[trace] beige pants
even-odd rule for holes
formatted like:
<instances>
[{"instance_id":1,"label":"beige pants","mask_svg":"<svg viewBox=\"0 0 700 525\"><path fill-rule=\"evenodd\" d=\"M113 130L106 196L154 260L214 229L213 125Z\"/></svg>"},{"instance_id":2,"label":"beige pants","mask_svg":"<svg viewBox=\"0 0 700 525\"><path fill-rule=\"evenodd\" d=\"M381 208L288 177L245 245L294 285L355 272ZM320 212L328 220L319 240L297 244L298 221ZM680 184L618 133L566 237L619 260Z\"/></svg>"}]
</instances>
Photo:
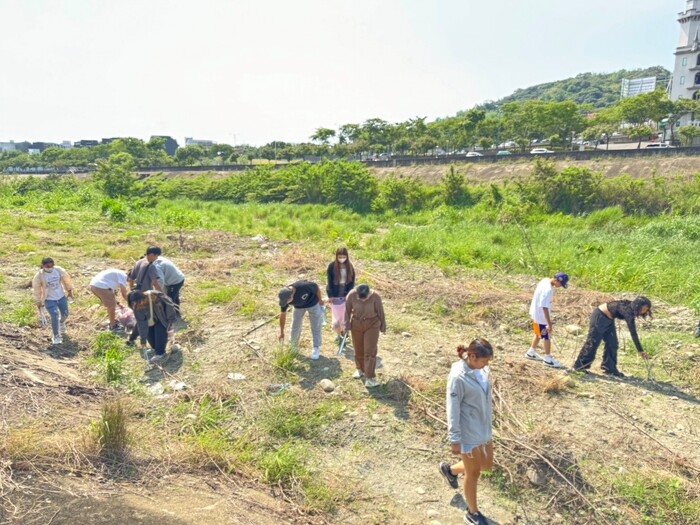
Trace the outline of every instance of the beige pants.
<instances>
[{"instance_id":1,"label":"beige pants","mask_svg":"<svg viewBox=\"0 0 700 525\"><path fill-rule=\"evenodd\" d=\"M89 288L91 292L99 298L105 307L115 309L117 304L117 302L114 290L108 289L98 288L91 285Z\"/></svg>"}]
</instances>

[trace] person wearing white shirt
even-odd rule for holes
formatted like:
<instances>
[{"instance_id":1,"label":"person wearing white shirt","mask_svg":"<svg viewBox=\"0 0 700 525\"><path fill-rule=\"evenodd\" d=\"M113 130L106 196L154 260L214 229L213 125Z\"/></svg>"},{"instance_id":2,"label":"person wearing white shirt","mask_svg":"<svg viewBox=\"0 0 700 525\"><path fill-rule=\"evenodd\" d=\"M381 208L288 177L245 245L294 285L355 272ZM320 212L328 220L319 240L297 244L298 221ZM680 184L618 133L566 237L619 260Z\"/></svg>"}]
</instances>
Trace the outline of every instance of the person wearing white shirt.
<instances>
[{"instance_id":1,"label":"person wearing white shirt","mask_svg":"<svg viewBox=\"0 0 700 525\"><path fill-rule=\"evenodd\" d=\"M108 269L99 273L91 280L89 288L92 293L98 297L107 309L109 318L110 330L115 331L120 330L116 320L116 310L117 302L114 291L119 290L123 299L128 303L127 290L127 273L118 269Z\"/></svg>"},{"instance_id":2,"label":"person wearing white shirt","mask_svg":"<svg viewBox=\"0 0 700 525\"><path fill-rule=\"evenodd\" d=\"M544 365L554 368L561 368L564 366L551 356L552 321L551 317L553 296L555 289L561 287L566 288L568 284L569 278L566 273L560 272L555 275L554 278L546 278L541 280L538 284L534 293L529 312L531 317L534 334L531 346L525 355L529 359L537 361L542 361ZM537 352L539 346L540 340L542 340L545 353L544 357L540 356Z\"/></svg>"}]
</instances>

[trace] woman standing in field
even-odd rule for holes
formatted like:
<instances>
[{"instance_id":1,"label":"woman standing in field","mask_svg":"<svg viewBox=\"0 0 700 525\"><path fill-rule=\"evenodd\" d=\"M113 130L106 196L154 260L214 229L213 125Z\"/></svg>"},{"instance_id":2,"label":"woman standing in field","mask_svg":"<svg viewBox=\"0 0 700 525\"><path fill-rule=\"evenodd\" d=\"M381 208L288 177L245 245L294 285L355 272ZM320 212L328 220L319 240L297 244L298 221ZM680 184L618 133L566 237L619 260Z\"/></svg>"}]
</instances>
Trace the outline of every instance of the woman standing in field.
<instances>
[{"instance_id":1,"label":"woman standing in field","mask_svg":"<svg viewBox=\"0 0 700 525\"><path fill-rule=\"evenodd\" d=\"M587 373L595 359L597 350L601 342L604 342L604 348L603 361L601 367L605 374L617 377L624 377L623 373L618 370L617 361L618 340L615 327L615 319L622 319L626 321L631 337L639 354L643 359L648 360L649 356L644 352L638 337L635 321L636 317L645 318L652 315L650 300L645 297L641 296L632 301L627 300L613 301L599 305L591 315L588 336L573 366L574 370Z\"/></svg>"},{"instance_id":2,"label":"woman standing in field","mask_svg":"<svg viewBox=\"0 0 700 525\"><path fill-rule=\"evenodd\" d=\"M347 248L341 247L336 250L334 261L330 263L327 269L327 286L326 290L330 305L332 314L332 328L339 336L345 332L345 325L346 295L354 288L355 282L355 269L350 261Z\"/></svg>"},{"instance_id":3,"label":"woman standing in field","mask_svg":"<svg viewBox=\"0 0 700 525\"><path fill-rule=\"evenodd\" d=\"M362 284L347 294L345 317L345 327L351 331L353 346L355 353L356 371L352 378L359 379L366 378L364 383L367 388L372 388L380 385L375 378L379 333L386 333L386 321L381 298L376 292L372 292L367 284Z\"/></svg>"},{"instance_id":4,"label":"woman standing in field","mask_svg":"<svg viewBox=\"0 0 700 525\"><path fill-rule=\"evenodd\" d=\"M456 464L451 466L447 463L440 464L440 472L452 488L458 488L457 476L461 474L465 474L463 490L468 509L464 519L464 524L488 525L487 519L479 512L477 504L477 485L481 472L489 470L493 467L492 422L492 386L490 382L490 371L488 365L493 357L493 348L486 339L480 338L472 341L468 347L461 345L456 349L460 360L453 364L449 375L446 394L448 425L448 431L452 454L461 456L461 460Z\"/></svg>"}]
</instances>

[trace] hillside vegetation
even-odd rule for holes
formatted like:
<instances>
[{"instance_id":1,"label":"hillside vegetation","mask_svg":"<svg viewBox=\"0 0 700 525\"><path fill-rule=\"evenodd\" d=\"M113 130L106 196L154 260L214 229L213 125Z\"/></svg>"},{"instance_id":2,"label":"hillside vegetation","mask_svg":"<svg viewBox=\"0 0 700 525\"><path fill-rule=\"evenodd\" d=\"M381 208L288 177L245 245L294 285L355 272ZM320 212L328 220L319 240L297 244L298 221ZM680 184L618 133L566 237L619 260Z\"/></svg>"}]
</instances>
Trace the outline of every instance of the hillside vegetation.
<instances>
[{"instance_id":1,"label":"hillside vegetation","mask_svg":"<svg viewBox=\"0 0 700 525\"><path fill-rule=\"evenodd\" d=\"M657 86L664 89L672 73L660 65L647 68L631 70L622 70L611 73L582 73L574 77L562 80L540 84L516 90L514 93L496 101L490 101L476 107L491 111L508 103L535 100L550 102L572 101L578 104L586 104L599 109L613 107L620 100L621 84L623 79L635 79L649 77L657 77Z\"/></svg>"}]
</instances>

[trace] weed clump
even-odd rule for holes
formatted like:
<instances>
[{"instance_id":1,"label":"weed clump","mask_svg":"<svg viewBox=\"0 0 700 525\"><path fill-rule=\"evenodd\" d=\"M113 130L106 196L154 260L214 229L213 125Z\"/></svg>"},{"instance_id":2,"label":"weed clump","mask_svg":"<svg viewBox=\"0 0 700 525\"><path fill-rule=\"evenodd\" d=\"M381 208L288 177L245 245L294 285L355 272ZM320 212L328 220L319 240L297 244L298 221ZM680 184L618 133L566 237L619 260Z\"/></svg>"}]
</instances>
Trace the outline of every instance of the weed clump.
<instances>
[{"instance_id":1,"label":"weed clump","mask_svg":"<svg viewBox=\"0 0 700 525\"><path fill-rule=\"evenodd\" d=\"M127 454L130 441L127 425L127 416L123 401L117 399L108 401L103 406L100 419L91 424L92 437L97 448L99 456L105 460L116 461L123 459Z\"/></svg>"}]
</instances>

